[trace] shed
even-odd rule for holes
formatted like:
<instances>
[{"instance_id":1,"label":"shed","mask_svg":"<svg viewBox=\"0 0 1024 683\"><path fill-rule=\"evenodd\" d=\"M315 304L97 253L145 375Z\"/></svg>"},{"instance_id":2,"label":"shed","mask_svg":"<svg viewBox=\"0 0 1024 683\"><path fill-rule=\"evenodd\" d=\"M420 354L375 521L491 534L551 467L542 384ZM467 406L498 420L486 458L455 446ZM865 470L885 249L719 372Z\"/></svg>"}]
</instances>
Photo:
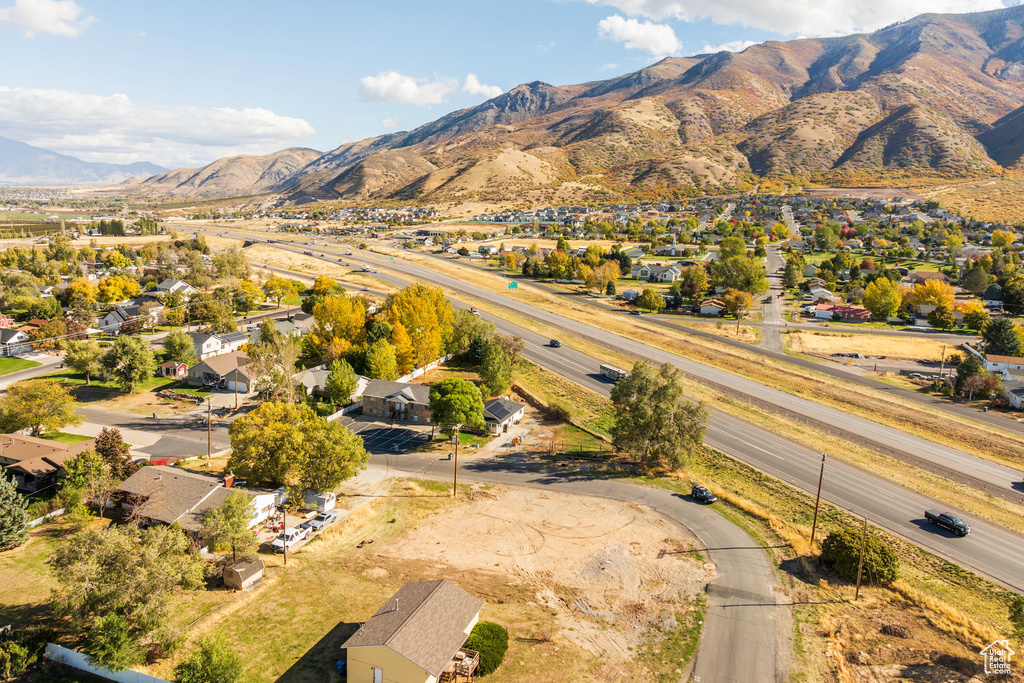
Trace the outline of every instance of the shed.
<instances>
[{"instance_id":1,"label":"shed","mask_svg":"<svg viewBox=\"0 0 1024 683\"><path fill-rule=\"evenodd\" d=\"M256 558L240 561L225 568L223 576L223 582L226 587L233 588L239 590L245 590L260 581L263 577L265 568L262 559Z\"/></svg>"}]
</instances>

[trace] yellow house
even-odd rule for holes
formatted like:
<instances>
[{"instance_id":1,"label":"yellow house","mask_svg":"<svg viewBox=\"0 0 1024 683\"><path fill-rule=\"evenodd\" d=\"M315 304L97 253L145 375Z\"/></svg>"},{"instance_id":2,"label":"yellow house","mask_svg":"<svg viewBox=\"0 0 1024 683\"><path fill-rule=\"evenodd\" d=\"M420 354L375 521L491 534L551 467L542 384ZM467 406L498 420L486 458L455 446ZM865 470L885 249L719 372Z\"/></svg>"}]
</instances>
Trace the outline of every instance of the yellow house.
<instances>
[{"instance_id":1,"label":"yellow house","mask_svg":"<svg viewBox=\"0 0 1024 683\"><path fill-rule=\"evenodd\" d=\"M462 648L478 619L483 602L444 579L406 584L343 645L347 656L347 683L444 683L462 680L472 681L479 661L479 653Z\"/></svg>"}]
</instances>

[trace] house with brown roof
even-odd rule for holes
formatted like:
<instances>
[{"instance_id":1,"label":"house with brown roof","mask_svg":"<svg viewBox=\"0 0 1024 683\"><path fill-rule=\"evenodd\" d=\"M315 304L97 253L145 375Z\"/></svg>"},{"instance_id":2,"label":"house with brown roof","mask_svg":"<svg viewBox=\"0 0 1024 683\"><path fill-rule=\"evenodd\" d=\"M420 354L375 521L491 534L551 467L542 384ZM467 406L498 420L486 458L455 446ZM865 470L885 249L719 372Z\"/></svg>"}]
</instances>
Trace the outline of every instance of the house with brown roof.
<instances>
[{"instance_id":1,"label":"house with brown roof","mask_svg":"<svg viewBox=\"0 0 1024 683\"><path fill-rule=\"evenodd\" d=\"M188 369L185 381L189 386L198 387L212 387L234 391L237 383L237 391L246 392L250 390L251 379L245 368L250 360L244 352L236 351L230 353L214 356L201 361Z\"/></svg>"},{"instance_id":2,"label":"house with brown roof","mask_svg":"<svg viewBox=\"0 0 1024 683\"><path fill-rule=\"evenodd\" d=\"M160 465L154 465L141 468L115 488L123 512L144 522L170 524L179 523L188 533L197 534L201 531L203 515L209 510L219 507L232 492L241 491L253 499L253 515L249 522L250 528L262 522L272 515L276 509L274 492L234 487L234 477L220 478L176 467Z\"/></svg>"},{"instance_id":3,"label":"house with brown roof","mask_svg":"<svg viewBox=\"0 0 1024 683\"><path fill-rule=\"evenodd\" d=\"M347 660L347 682L353 683L442 683L455 680L455 676L472 678L479 664L479 653L462 648L477 621L484 602L444 579L406 584L391 598L343 644Z\"/></svg>"},{"instance_id":4,"label":"house with brown roof","mask_svg":"<svg viewBox=\"0 0 1024 683\"><path fill-rule=\"evenodd\" d=\"M57 479L63 475L63 465L67 460L81 452L94 447L95 441L90 439L73 444L66 444L55 441L18 434L0 434L0 464L16 481L17 488L22 491L33 492L46 488L56 483Z\"/></svg>"},{"instance_id":5,"label":"house with brown roof","mask_svg":"<svg viewBox=\"0 0 1024 683\"><path fill-rule=\"evenodd\" d=\"M367 385L362 394L362 406L364 414L398 421L431 422L431 413L429 407L430 387L426 385L402 383L377 379L373 379Z\"/></svg>"}]
</instances>

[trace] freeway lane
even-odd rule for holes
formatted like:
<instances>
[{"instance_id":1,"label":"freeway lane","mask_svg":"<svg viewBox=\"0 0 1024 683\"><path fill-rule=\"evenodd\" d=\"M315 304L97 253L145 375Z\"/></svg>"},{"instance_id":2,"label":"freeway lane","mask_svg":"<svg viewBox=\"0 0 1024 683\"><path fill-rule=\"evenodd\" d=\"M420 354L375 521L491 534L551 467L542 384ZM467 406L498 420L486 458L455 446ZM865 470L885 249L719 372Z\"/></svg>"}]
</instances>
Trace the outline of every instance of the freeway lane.
<instances>
[{"instance_id":1,"label":"freeway lane","mask_svg":"<svg viewBox=\"0 0 1024 683\"><path fill-rule=\"evenodd\" d=\"M936 467L944 475L999 494L1017 502L1024 500L1020 490L1023 474L1017 470L901 431L785 392L732 373L702 364L605 330L569 319L510 297L503 296L405 261L389 261L385 258L362 252L349 258L400 270L419 279L443 285L549 325L608 346L627 354L659 363L669 362L683 370L687 375L756 405L760 402L779 408L804 420L815 422L840 431L849 438L858 437L870 441L873 448L892 454L897 451L919 458Z\"/></svg>"},{"instance_id":2,"label":"freeway lane","mask_svg":"<svg viewBox=\"0 0 1024 683\"><path fill-rule=\"evenodd\" d=\"M836 506L859 515L865 515L872 523L952 561L962 565L1020 592L1024 592L1024 538L999 526L955 509L951 510L965 519L975 531L962 540L935 530L923 521L924 509L946 506L916 492L844 463L831 460L827 463L823 498ZM820 460L820 453L719 411L712 411L712 421L704 440L708 445L808 493L816 491ZM522 356L545 368L605 396L610 394L611 384L599 375L600 361L567 346L555 350L546 345L547 339L538 334L482 312L481 317L494 323L502 333L521 335L527 345ZM374 275L396 286L405 286L409 280L387 273ZM403 262L389 265L407 265Z\"/></svg>"}]
</instances>

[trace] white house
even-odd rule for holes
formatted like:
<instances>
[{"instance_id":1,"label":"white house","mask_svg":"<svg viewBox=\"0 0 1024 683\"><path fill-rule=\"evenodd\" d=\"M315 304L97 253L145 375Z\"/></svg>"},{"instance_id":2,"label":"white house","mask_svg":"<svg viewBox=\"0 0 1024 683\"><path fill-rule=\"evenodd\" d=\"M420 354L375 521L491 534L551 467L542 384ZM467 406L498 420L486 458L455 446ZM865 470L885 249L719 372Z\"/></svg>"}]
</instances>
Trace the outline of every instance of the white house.
<instances>
[{"instance_id":1,"label":"white house","mask_svg":"<svg viewBox=\"0 0 1024 683\"><path fill-rule=\"evenodd\" d=\"M812 277L817 274L818 266L815 264L807 264L803 267L802 272L804 277Z\"/></svg>"},{"instance_id":2,"label":"white house","mask_svg":"<svg viewBox=\"0 0 1024 683\"><path fill-rule=\"evenodd\" d=\"M1024 410L1024 382L1018 379L1006 379L1004 378L1000 386L1000 393L1015 409Z\"/></svg>"},{"instance_id":3,"label":"white house","mask_svg":"<svg viewBox=\"0 0 1024 683\"><path fill-rule=\"evenodd\" d=\"M190 333L197 356L201 360L236 351L250 341L250 336L240 332L234 332L217 334L199 333Z\"/></svg>"},{"instance_id":4,"label":"white house","mask_svg":"<svg viewBox=\"0 0 1024 683\"><path fill-rule=\"evenodd\" d=\"M495 435L508 432L510 427L520 422L524 414L526 406L503 397L489 400L484 405L484 417L487 429L491 434Z\"/></svg>"},{"instance_id":5,"label":"white house","mask_svg":"<svg viewBox=\"0 0 1024 683\"><path fill-rule=\"evenodd\" d=\"M165 309L163 305L151 299L129 305L119 306L105 315L98 323L98 327L103 333L113 335L120 334L122 325L130 321L138 321L150 325L159 324L161 315ZM154 304L148 307L148 313L142 309L149 303Z\"/></svg>"},{"instance_id":6,"label":"white house","mask_svg":"<svg viewBox=\"0 0 1024 683\"><path fill-rule=\"evenodd\" d=\"M183 295L185 299L189 299L193 295L199 291L185 281L174 279L167 279L158 284L154 291L155 295L160 296L173 293L179 293Z\"/></svg>"},{"instance_id":7,"label":"white house","mask_svg":"<svg viewBox=\"0 0 1024 683\"><path fill-rule=\"evenodd\" d=\"M725 309L724 303L717 299L711 298L701 302L699 306L699 311L701 315L710 316L720 316Z\"/></svg>"},{"instance_id":8,"label":"white house","mask_svg":"<svg viewBox=\"0 0 1024 683\"><path fill-rule=\"evenodd\" d=\"M23 330L9 329L2 329L0 332L0 355L7 356L17 356L28 352L31 348L29 341L29 336L27 332Z\"/></svg>"}]
</instances>

